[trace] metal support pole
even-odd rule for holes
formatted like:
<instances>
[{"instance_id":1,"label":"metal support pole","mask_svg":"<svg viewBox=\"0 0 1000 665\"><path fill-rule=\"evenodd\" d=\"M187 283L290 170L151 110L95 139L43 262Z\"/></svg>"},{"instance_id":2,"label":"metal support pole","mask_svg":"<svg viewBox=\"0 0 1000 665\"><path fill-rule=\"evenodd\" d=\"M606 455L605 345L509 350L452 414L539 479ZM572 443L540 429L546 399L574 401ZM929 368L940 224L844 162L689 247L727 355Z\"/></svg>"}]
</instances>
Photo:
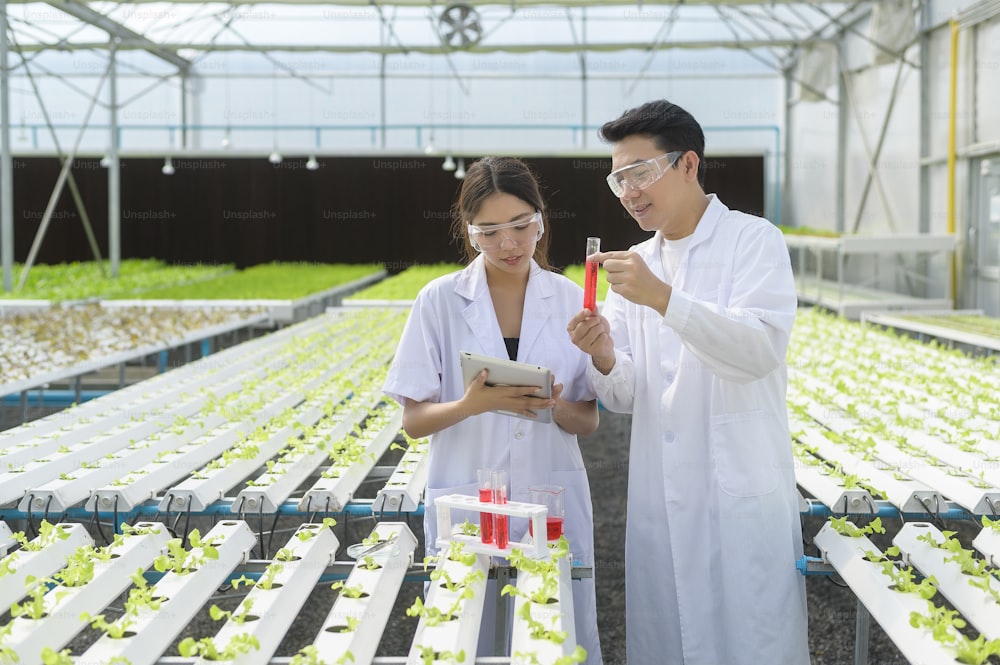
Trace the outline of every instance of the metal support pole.
<instances>
[{"instance_id":1,"label":"metal support pole","mask_svg":"<svg viewBox=\"0 0 1000 665\"><path fill-rule=\"evenodd\" d=\"M381 125L379 147L383 149L386 147L387 135L386 83L386 62L387 56L384 52L380 57L379 89L380 123ZM433 128L434 118L431 118L431 125Z\"/></svg>"},{"instance_id":2,"label":"metal support pole","mask_svg":"<svg viewBox=\"0 0 1000 665\"><path fill-rule=\"evenodd\" d=\"M510 567L503 565L496 567L496 606L494 642L493 656L503 656L507 654L507 622L509 597L502 596L500 592L510 581Z\"/></svg>"},{"instance_id":3,"label":"metal support pole","mask_svg":"<svg viewBox=\"0 0 1000 665\"><path fill-rule=\"evenodd\" d=\"M855 665L867 665L868 661L870 625L870 615L867 609L859 599L856 603L856 628L855 657L854 661Z\"/></svg>"},{"instance_id":4,"label":"metal support pole","mask_svg":"<svg viewBox=\"0 0 1000 665\"><path fill-rule=\"evenodd\" d=\"M120 178L118 110L116 57L117 38L112 38L109 47L109 95L110 139L108 177L108 219L110 272L112 277L118 277L121 254L120 199Z\"/></svg>"},{"instance_id":5,"label":"metal support pole","mask_svg":"<svg viewBox=\"0 0 1000 665\"><path fill-rule=\"evenodd\" d=\"M188 107L189 103L188 96L188 88L189 70L180 70L180 109L181 119L180 147L183 151L188 148Z\"/></svg>"},{"instance_id":6,"label":"metal support pole","mask_svg":"<svg viewBox=\"0 0 1000 665\"><path fill-rule=\"evenodd\" d=\"M845 205L847 149L848 117L848 101L847 80L841 75L838 79L837 120L837 156L835 210L836 223L835 230L841 233L846 232L846 209ZM838 53L838 63L844 63L843 51L845 35L840 32L837 43Z\"/></svg>"},{"instance_id":7,"label":"metal support pole","mask_svg":"<svg viewBox=\"0 0 1000 665\"><path fill-rule=\"evenodd\" d=\"M587 128L588 122L588 97L587 93L588 85L588 75L586 55L586 50L581 50L579 55L581 71L581 148L586 150L588 142L588 133ZM587 42L586 27L586 6L581 7L581 42L585 47Z\"/></svg>"},{"instance_id":8,"label":"metal support pole","mask_svg":"<svg viewBox=\"0 0 1000 665\"><path fill-rule=\"evenodd\" d=\"M3 290L9 292L13 287L13 264L14 260L13 241L13 161L11 153L10 140L9 68L8 63L9 48L7 29L7 0L0 0L0 251L2 266L2 282Z\"/></svg>"}]
</instances>

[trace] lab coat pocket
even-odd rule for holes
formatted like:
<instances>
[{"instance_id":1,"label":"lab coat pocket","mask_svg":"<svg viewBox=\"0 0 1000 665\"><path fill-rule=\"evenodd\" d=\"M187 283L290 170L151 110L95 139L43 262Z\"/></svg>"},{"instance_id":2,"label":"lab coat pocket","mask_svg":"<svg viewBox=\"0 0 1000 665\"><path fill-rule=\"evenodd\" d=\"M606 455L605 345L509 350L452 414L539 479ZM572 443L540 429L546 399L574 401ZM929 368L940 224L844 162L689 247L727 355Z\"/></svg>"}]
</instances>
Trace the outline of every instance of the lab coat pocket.
<instances>
[{"instance_id":1,"label":"lab coat pocket","mask_svg":"<svg viewBox=\"0 0 1000 665\"><path fill-rule=\"evenodd\" d=\"M438 497L455 494L478 497L478 482L438 488L427 487L425 491L425 539L428 552L434 551L438 549L436 542L438 536L437 529L437 513L434 502ZM475 524L479 524L479 512L452 510L451 515L451 525L462 524L466 519ZM450 534L439 534L445 536Z\"/></svg>"},{"instance_id":2,"label":"lab coat pocket","mask_svg":"<svg viewBox=\"0 0 1000 665\"><path fill-rule=\"evenodd\" d=\"M584 562L584 565L593 566L593 512L588 477L585 469L573 470L555 471L549 472L549 483L563 487L564 523L564 535L569 541L574 560Z\"/></svg>"},{"instance_id":3,"label":"lab coat pocket","mask_svg":"<svg viewBox=\"0 0 1000 665\"><path fill-rule=\"evenodd\" d=\"M778 475L773 452L773 442L769 440L775 430L765 412L761 410L715 416L711 420L710 444L720 489L727 494L736 497L749 497L769 494L776 489Z\"/></svg>"}]
</instances>

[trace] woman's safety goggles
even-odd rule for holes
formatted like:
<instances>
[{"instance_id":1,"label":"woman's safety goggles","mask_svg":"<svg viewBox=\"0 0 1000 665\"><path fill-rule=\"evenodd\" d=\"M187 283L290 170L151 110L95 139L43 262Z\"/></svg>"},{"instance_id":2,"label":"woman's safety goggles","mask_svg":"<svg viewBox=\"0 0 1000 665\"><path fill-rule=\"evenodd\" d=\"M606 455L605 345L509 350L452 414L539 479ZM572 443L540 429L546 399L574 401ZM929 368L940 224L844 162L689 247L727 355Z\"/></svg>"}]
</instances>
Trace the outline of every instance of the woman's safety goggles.
<instances>
[{"instance_id":1,"label":"woman's safety goggles","mask_svg":"<svg viewBox=\"0 0 1000 665\"><path fill-rule=\"evenodd\" d=\"M634 164L628 165L609 174L606 179L609 187L616 197L623 197L626 185L635 191L642 190L650 186L661 178L667 169L671 168L685 151L674 151ZM665 168L661 166L662 160L666 160L669 162Z\"/></svg>"},{"instance_id":2,"label":"woman's safety goggles","mask_svg":"<svg viewBox=\"0 0 1000 665\"><path fill-rule=\"evenodd\" d=\"M536 242L542 237L544 230L541 211L537 211L527 218L503 224L475 225L469 224L470 241L474 249L481 252L500 248L505 240L510 240L516 248L532 242Z\"/></svg>"}]
</instances>

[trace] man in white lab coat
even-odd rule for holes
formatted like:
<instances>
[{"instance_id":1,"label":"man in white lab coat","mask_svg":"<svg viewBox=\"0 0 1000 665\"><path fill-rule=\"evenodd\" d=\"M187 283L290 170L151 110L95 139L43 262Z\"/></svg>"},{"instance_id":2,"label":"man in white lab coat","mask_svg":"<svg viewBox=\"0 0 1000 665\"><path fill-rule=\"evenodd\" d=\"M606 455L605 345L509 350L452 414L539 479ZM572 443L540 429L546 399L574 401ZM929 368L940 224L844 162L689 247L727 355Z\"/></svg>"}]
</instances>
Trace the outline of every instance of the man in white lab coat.
<instances>
[{"instance_id":1,"label":"man in white lab coat","mask_svg":"<svg viewBox=\"0 0 1000 665\"><path fill-rule=\"evenodd\" d=\"M787 375L785 354L797 304L788 254L780 230L764 219L729 210L717 197L704 194L704 133L686 110L662 99L631 110L601 127L602 138L613 145L609 187L643 230L655 233L652 238L627 250L597 253L611 288L601 314L584 310L571 319L568 329L575 344L591 356L590 378L603 405L611 411L632 413L626 540L626 624L628 661L637 665L803 665L809 662L804 578L795 569L802 547L785 398Z\"/></svg>"}]
</instances>

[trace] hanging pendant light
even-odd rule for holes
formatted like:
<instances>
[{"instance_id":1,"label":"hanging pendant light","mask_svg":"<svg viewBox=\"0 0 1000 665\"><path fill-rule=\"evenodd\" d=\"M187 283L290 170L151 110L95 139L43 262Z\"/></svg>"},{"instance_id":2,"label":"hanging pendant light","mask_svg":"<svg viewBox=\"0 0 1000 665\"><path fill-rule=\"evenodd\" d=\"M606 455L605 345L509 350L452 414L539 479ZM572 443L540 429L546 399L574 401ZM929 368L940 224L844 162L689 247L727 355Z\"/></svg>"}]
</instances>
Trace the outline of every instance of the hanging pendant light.
<instances>
[{"instance_id":1,"label":"hanging pendant light","mask_svg":"<svg viewBox=\"0 0 1000 665\"><path fill-rule=\"evenodd\" d=\"M457 168L455 162L450 154L448 154L442 165L442 169L446 171L453 171Z\"/></svg>"},{"instance_id":2,"label":"hanging pendant light","mask_svg":"<svg viewBox=\"0 0 1000 665\"><path fill-rule=\"evenodd\" d=\"M172 157L167 156L161 169L162 174L167 175L172 175L176 172L172 162Z\"/></svg>"},{"instance_id":3,"label":"hanging pendant light","mask_svg":"<svg viewBox=\"0 0 1000 665\"><path fill-rule=\"evenodd\" d=\"M457 179L464 179L466 172L465 168L464 159L460 157L457 164L457 168L454 173L454 177Z\"/></svg>"},{"instance_id":4,"label":"hanging pendant light","mask_svg":"<svg viewBox=\"0 0 1000 665\"><path fill-rule=\"evenodd\" d=\"M316 155L310 155L305 165L307 170L314 171L319 169L319 164L315 156Z\"/></svg>"}]
</instances>

